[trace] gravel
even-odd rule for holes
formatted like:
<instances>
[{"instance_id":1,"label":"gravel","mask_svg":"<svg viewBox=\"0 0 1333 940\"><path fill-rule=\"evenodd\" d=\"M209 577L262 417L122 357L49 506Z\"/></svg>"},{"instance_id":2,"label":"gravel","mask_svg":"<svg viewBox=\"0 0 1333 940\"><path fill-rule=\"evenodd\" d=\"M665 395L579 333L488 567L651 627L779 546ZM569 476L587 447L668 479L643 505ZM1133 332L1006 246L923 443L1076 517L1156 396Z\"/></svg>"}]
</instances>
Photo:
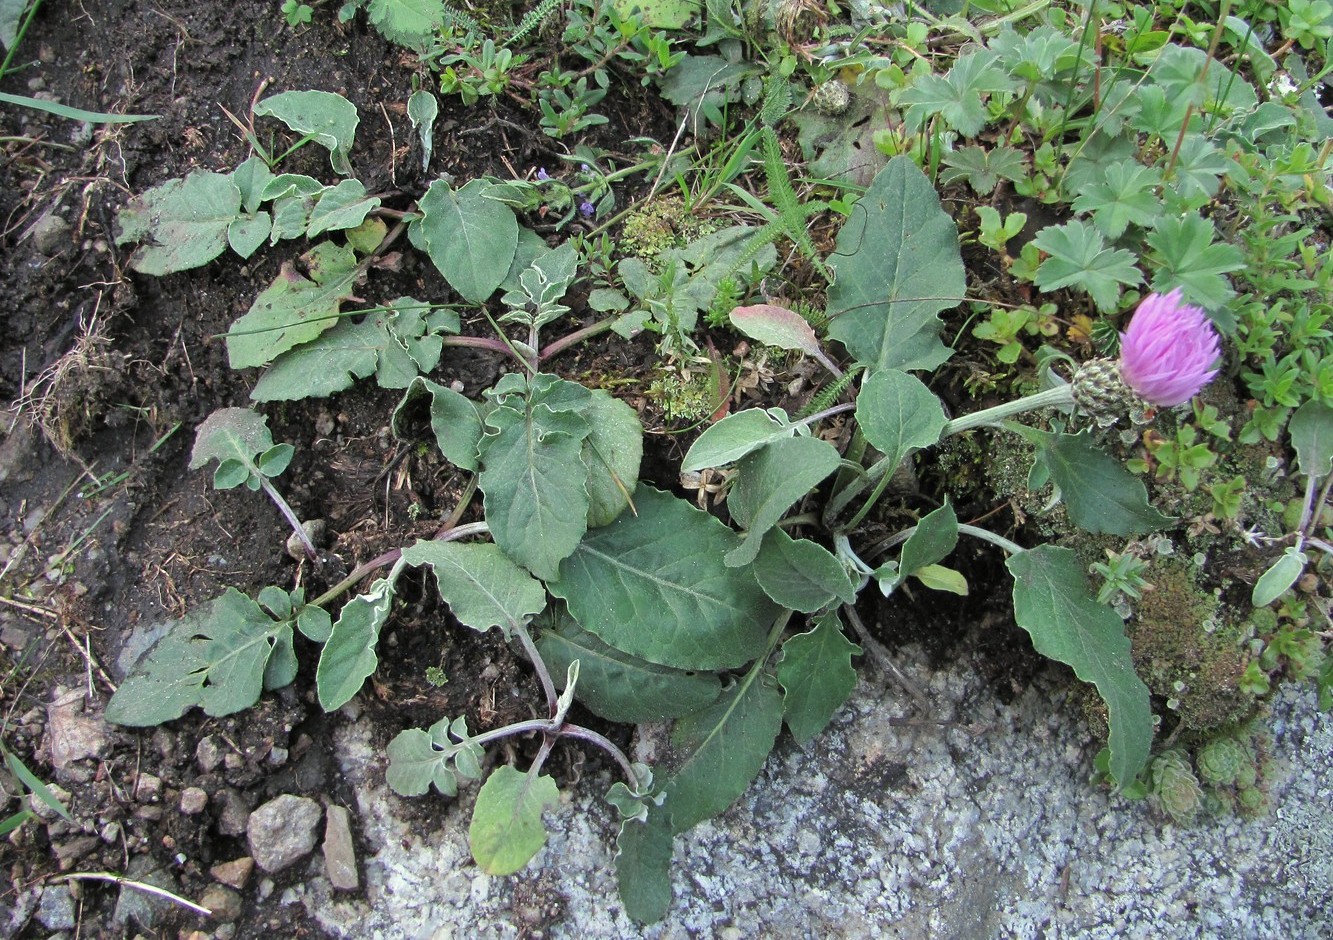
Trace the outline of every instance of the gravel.
<instances>
[{"instance_id":1,"label":"gravel","mask_svg":"<svg viewBox=\"0 0 1333 940\"><path fill-rule=\"evenodd\" d=\"M939 711L922 721L896 686L866 678L830 728L802 752L785 736L755 785L729 812L676 840L673 870L675 900L664 923L641 928L626 917L617 898L613 864L615 821L601 796L612 781L604 775L580 781L546 817L551 839L526 870L510 878L488 878L471 863L466 834L474 788L451 804L438 797L408 803L384 790L382 754L371 746L370 725L360 721L339 732L340 762L358 798L358 825L368 849L364 864L366 897L334 896L326 879L314 878L287 894L337 936L376 938L514 937L540 929L549 937L807 936L925 938L1047 938L1193 937L1310 938L1333 936L1333 720L1317 711L1312 689L1288 689L1277 698L1270 721L1274 756L1266 769L1271 811L1256 821L1215 817L1185 829L1089 783L1092 746L1064 675L1053 668L1006 706L964 661L937 672L905 662L903 670L925 689Z\"/></svg>"}]
</instances>

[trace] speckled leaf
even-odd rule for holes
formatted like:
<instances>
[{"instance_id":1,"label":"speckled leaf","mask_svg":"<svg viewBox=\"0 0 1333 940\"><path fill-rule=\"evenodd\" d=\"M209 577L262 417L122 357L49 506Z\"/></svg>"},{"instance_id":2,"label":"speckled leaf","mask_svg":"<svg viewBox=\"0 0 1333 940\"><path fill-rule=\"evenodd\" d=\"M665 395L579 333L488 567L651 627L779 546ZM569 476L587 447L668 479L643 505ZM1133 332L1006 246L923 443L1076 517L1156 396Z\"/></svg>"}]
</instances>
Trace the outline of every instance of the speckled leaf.
<instances>
[{"instance_id":1,"label":"speckled leaf","mask_svg":"<svg viewBox=\"0 0 1333 940\"><path fill-rule=\"evenodd\" d=\"M116 216L121 230L116 244L141 243L130 258L130 267L142 273L159 276L202 266L220 255L227 248L229 227L241 214L241 194L230 175L197 170L184 178L170 180L131 200Z\"/></svg>"},{"instance_id":2,"label":"speckled leaf","mask_svg":"<svg viewBox=\"0 0 1333 940\"><path fill-rule=\"evenodd\" d=\"M286 92L261 100L253 109L254 115L276 117L298 134L311 136L313 140L328 149L333 170L340 175L350 175L352 171L348 159L359 120L355 106L343 96L329 92L308 90Z\"/></svg>"}]
</instances>

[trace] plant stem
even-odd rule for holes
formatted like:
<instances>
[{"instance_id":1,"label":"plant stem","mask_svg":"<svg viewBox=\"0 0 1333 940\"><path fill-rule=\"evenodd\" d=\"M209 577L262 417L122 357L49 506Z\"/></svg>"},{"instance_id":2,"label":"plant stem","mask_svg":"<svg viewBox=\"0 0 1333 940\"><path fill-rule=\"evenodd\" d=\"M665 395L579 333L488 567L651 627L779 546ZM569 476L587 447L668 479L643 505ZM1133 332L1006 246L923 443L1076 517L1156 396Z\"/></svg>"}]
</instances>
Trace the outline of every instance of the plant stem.
<instances>
[{"instance_id":1,"label":"plant stem","mask_svg":"<svg viewBox=\"0 0 1333 940\"><path fill-rule=\"evenodd\" d=\"M945 426L941 434L941 440L951 435L982 426L996 426L1012 416L1035 409L1051 407L1069 408L1074 405L1072 385L1065 384L1012 401L998 405L949 421Z\"/></svg>"},{"instance_id":2,"label":"plant stem","mask_svg":"<svg viewBox=\"0 0 1333 940\"><path fill-rule=\"evenodd\" d=\"M637 784L638 779L628 758L620 748L599 733L577 724L567 723L559 725L552 719L530 719L488 731L470 738L472 742L482 746L507 737L530 733L552 734L558 737L569 737L588 742L602 749L612 757L632 784Z\"/></svg>"},{"instance_id":3,"label":"plant stem","mask_svg":"<svg viewBox=\"0 0 1333 940\"><path fill-rule=\"evenodd\" d=\"M967 534L995 545L1013 555L1021 554L1027 550L1016 543L994 533L982 528L963 523L959 523L957 527L960 534Z\"/></svg>"},{"instance_id":4,"label":"plant stem","mask_svg":"<svg viewBox=\"0 0 1333 940\"><path fill-rule=\"evenodd\" d=\"M311 606L323 607L334 600L370 574L383 566L396 563L401 556L402 549L396 548L356 567L350 574L319 597L310 602ZM450 541L470 536L490 532L486 522L477 522L455 527L446 527L436 534L433 540Z\"/></svg>"},{"instance_id":5,"label":"plant stem","mask_svg":"<svg viewBox=\"0 0 1333 940\"><path fill-rule=\"evenodd\" d=\"M261 486L286 519L302 544L306 555L313 562L319 562L318 553L301 521L292 508L272 484L270 480L255 468L255 472L260 482Z\"/></svg>"},{"instance_id":6,"label":"plant stem","mask_svg":"<svg viewBox=\"0 0 1333 940\"><path fill-rule=\"evenodd\" d=\"M587 326L563 336L546 346L540 353L538 362L543 362L556 355L573 345L610 330L616 321L612 317Z\"/></svg>"},{"instance_id":7,"label":"plant stem","mask_svg":"<svg viewBox=\"0 0 1333 940\"><path fill-rule=\"evenodd\" d=\"M511 356L526 368L528 364L515 350L499 340L486 337L460 336L443 336L442 340L445 347L453 346L458 347L476 348Z\"/></svg>"},{"instance_id":8,"label":"plant stem","mask_svg":"<svg viewBox=\"0 0 1333 940\"><path fill-rule=\"evenodd\" d=\"M531 662L537 674L546 697L549 712L553 720L557 717L558 705L558 698L550 672L525 626L521 624L515 626L513 631L519 639L525 653Z\"/></svg>"}]
</instances>

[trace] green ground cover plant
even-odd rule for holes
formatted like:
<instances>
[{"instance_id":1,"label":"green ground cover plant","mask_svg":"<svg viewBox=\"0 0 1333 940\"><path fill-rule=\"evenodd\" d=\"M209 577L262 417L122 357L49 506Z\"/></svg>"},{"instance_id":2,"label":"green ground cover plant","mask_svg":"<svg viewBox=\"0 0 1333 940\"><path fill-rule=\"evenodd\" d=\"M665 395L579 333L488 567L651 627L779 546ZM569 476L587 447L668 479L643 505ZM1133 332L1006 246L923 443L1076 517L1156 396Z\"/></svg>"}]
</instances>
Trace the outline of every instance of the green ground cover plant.
<instances>
[{"instance_id":1,"label":"green ground cover plant","mask_svg":"<svg viewBox=\"0 0 1333 940\"><path fill-rule=\"evenodd\" d=\"M872 586L887 610L907 590L966 593L979 586L949 560L962 536L1003 552L1014 618L1038 649L1095 689L1106 741L1095 767L1125 796L1149 797L1178 820L1207 807L1260 811L1264 792L1250 721L1280 679L1313 678L1326 706L1333 695L1327 640L1333 426L1329 117L1315 95L1331 68L1327 5L1202 4L1203 20L1171 5L942 4L899 15L879 5L546 2L511 24L430 2L370 0L368 22L430 64L449 107L517 101L547 136L572 142L567 172L433 182L400 208L355 179L357 109L328 91L287 90L258 102L242 126L256 154L228 172L199 170L134 197L118 217L131 269L155 277L265 250L295 254L223 337L232 368L260 370L250 398L257 404L335 395L359 380L402 391L393 432L429 442L471 481L435 536L372 558L316 598L297 587L232 588L175 626L114 695L107 718L134 727L168 722L193 707L225 716L297 676L296 632L320 648L314 686L325 710L346 705L378 668L377 643L408 570L429 568L440 597L463 627L499 632L531 661L546 716L476 731L460 715L402 731L389 745L388 785L409 796L480 780L487 746L508 736L539 735L541 746L527 768L500 766L479 787L469 834L477 864L493 875L517 871L545 845L542 813L559 795L543 765L562 738L602 750L623 775L606 796L620 813L618 877L625 906L637 920L659 920L669 905L672 838L728 808L758 774L785 726L799 744L822 732L855 686L861 598ZM666 362L703 356L708 330L727 330L821 372L820 390L796 415L774 405L710 409L679 470L722 481L727 520L669 491L673 481L641 479L645 429L627 403L556 373L564 350L648 331ZM1023 494L1041 525L1007 534L958 517L958 493L941 488L928 511L903 499L893 481L985 433L1025 457ZM218 411L198 429L192 467L215 461L214 486L263 488L287 518L310 565L319 553L272 483L293 457L253 408ZM627 80L651 85L682 111L677 140L644 142L641 161L619 169L579 136L603 125L594 109ZM652 207L662 187L711 224L636 252L614 188L636 181ZM597 731L568 720L574 700L609 722L674 721L672 760L650 770ZM404 238L448 283L448 300L375 296L375 272ZM511 368L476 400L436 379L445 348L486 350ZM978 363L965 386L1001 402L946 411L944 370L962 346ZM1213 556L1252 551L1256 576L1241 601L1208 584ZM309 143L328 150L330 181L283 171L284 159ZM1243 673L1237 688L1214 688L1167 646ZM429 166L435 89L405 103ZM593 232L542 239L529 223L544 208L560 233L584 219ZM285 124L291 148L278 155L257 120ZM463 335L459 310L483 315L489 334ZM583 281L589 315L573 325L574 287ZM480 493L481 522L460 523Z\"/></svg>"}]
</instances>

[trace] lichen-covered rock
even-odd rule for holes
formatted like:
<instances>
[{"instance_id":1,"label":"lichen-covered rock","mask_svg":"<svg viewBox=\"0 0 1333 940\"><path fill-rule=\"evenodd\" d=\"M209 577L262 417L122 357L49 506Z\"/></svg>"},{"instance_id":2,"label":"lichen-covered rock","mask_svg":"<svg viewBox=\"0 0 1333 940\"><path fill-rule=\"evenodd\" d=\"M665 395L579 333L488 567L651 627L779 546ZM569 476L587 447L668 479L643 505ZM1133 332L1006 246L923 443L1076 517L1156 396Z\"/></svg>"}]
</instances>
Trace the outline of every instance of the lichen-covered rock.
<instances>
[{"instance_id":1,"label":"lichen-covered rock","mask_svg":"<svg viewBox=\"0 0 1333 940\"><path fill-rule=\"evenodd\" d=\"M275 873L286 869L311 853L317 841L317 827L322 815L319 804L310 799L289 794L285 794L264 804L250 814L247 826L247 834L251 855L259 867L266 872Z\"/></svg>"}]
</instances>

